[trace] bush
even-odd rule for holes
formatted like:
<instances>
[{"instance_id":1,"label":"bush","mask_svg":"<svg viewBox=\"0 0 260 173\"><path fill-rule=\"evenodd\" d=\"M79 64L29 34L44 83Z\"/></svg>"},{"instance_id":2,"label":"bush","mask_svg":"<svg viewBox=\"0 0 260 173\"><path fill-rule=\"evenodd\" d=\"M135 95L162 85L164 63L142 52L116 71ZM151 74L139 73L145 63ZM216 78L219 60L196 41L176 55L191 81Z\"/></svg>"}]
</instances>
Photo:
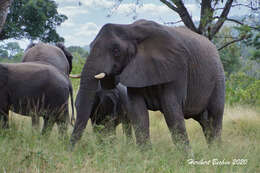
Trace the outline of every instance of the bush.
<instances>
[{"instance_id":1,"label":"bush","mask_svg":"<svg viewBox=\"0 0 260 173\"><path fill-rule=\"evenodd\" d=\"M226 102L231 105L238 103L259 106L260 104L260 80L256 78L252 77L248 75L244 72L239 72L230 75L226 82Z\"/></svg>"}]
</instances>

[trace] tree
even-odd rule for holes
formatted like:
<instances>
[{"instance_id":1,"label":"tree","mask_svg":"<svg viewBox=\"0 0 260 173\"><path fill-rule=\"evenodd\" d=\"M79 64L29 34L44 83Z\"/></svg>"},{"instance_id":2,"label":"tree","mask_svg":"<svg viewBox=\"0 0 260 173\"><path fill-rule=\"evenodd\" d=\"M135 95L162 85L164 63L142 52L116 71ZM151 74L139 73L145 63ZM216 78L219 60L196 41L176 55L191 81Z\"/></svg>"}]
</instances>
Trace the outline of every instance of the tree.
<instances>
[{"instance_id":1,"label":"tree","mask_svg":"<svg viewBox=\"0 0 260 173\"><path fill-rule=\"evenodd\" d=\"M219 52L220 53L220 57L224 67L224 69L228 77L232 73L239 71L242 65L241 62L242 53L241 52L241 47L240 45L236 43L237 44L233 44ZM234 31L237 31L231 27L225 26L217 33L213 40L213 41L217 46L219 45L223 45L223 43L225 43L229 42L234 39Z\"/></svg>"},{"instance_id":2,"label":"tree","mask_svg":"<svg viewBox=\"0 0 260 173\"><path fill-rule=\"evenodd\" d=\"M68 51L72 53L73 55L76 54L77 54L83 58L86 58L88 55L88 51L83 48L79 46L70 46L69 48L68 46Z\"/></svg>"},{"instance_id":3,"label":"tree","mask_svg":"<svg viewBox=\"0 0 260 173\"><path fill-rule=\"evenodd\" d=\"M0 34L5 23L6 18L8 13L8 10L12 2L12 0L1 0L0 5Z\"/></svg>"},{"instance_id":4,"label":"tree","mask_svg":"<svg viewBox=\"0 0 260 173\"><path fill-rule=\"evenodd\" d=\"M179 22L183 22L186 27L199 34L206 36L210 40L212 40L222 27L226 20L227 21L243 26L247 26L253 29L260 31L260 26L250 26L246 23L245 19L240 20L233 18L229 18L228 14L229 15L231 8L241 7L250 9L253 14L260 10L260 0L248 0L247 3L240 3L239 0L196 0L200 5L200 18L198 26L192 18L192 15L189 13L183 0L159 0L168 7L174 12L178 14L182 21L174 22L168 22L168 24L175 24ZM233 43L240 41L249 37L248 35L241 35L239 38L235 38L222 46L220 46L220 50L221 49ZM124 0L114 0L116 3L113 8L116 10ZM142 4L142 0L134 0L136 5ZM134 8L134 12L136 11Z\"/></svg>"},{"instance_id":5,"label":"tree","mask_svg":"<svg viewBox=\"0 0 260 173\"><path fill-rule=\"evenodd\" d=\"M0 34L0 40L3 40L11 38L19 39L26 38L30 40L34 40L38 39L44 42L53 42L64 41L64 39L57 34L56 30L56 26L58 26L68 18L64 15L58 14L57 9L57 4L52 0L14 0L7 16L6 23L4 26L3 30Z\"/></svg>"},{"instance_id":6,"label":"tree","mask_svg":"<svg viewBox=\"0 0 260 173\"><path fill-rule=\"evenodd\" d=\"M6 44L0 45L0 56L4 57L2 58L7 58L12 59L16 56L22 53L23 53L23 49L21 48L20 47L18 43L16 42L9 42Z\"/></svg>"}]
</instances>

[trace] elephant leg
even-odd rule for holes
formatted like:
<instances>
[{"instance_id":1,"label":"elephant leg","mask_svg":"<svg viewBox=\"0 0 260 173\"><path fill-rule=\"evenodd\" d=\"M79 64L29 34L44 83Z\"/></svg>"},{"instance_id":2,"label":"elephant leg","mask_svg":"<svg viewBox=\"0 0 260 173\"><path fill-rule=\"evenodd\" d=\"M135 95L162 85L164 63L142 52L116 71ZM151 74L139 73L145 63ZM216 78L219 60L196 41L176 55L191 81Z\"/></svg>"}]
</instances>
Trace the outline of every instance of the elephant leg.
<instances>
[{"instance_id":1,"label":"elephant leg","mask_svg":"<svg viewBox=\"0 0 260 173\"><path fill-rule=\"evenodd\" d=\"M52 119L54 118L44 117L44 122L42 130L42 135L46 136L47 138L49 136L52 129L54 125L55 121Z\"/></svg>"},{"instance_id":2,"label":"elephant leg","mask_svg":"<svg viewBox=\"0 0 260 173\"><path fill-rule=\"evenodd\" d=\"M165 119L167 125L170 131L173 143L180 149L185 151L188 152L189 152L190 149L188 137L185 125L184 116L181 105L178 102L176 96L170 94L166 94L163 96L162 103L162 109Z\"/></svg>"},{"instance_id":3,"label":"elephant leg","mask_svg":"<svg viewBox=\"0 0 260 173\"><path fill-rule=\"evenodd\" d=\"M136 143L138 146L142 146L145 144L149 147L151 147L150 135L149 126L149 116L144 99L141 95L141 94L136 92L136 91L129 89L128 92L130 105L131 105L130 113L128 115L128 120L129 118L134 128L136 139Z\"/></svg>"},{"instance_id":4,"label":"elephant leg","mask_svg":"<svg viewBox=\"0 0 260 173\"><path fill-rule=\"evenodd\" d=\"M37 115L32 115L31 117L32 121L32 125L33 129L38 131L40 126L40 117Z\"/></svg>"},{"instance_id":5,"label":"elephant leg","mask_svg":"<svg viewBox=\"0 0 260 173\"><path fill-rule=\"evenodd\" d=\"M8 125L9 121L9 116L8 112L9 114L9 109L0 109L0 128L9 128L9 123Z\"/></svg>"},{"instance_id":6,"label":"elephant leg","mask_svg":"<svg viewBox=\"0 0 260 173\"><path fill-rule=\"evenodd\" d=\"M62 137L66 137L67 135L68 126L69 120L69 113L68 108L67 106L62 114L61 114L62 116L56 121L58 128L59 135Z\"/></svg>"},{"instance_id":7,"label":"elephant leg","mask_svg":"<svg viewBox=\"0 0 260 173\"><path fill-rule=\"evenodd\" d=\"M127 142L128 144L132 139L132 130L130 122L127 118L126 120L123 120L122 123L123 132L126 136Z\"/></svg>"},{"instance_id":8,"label":"elephant leg","mask_svg":"<svg viewBox=\"0 0 260 173\"><path fill-rule=\"evenodd\" d=\"M220 144L221 142L222 123L223 119L224 109L225 96L223 90L222 92L222 87L224 86L220 86L220 87L217 85L212 94L207 108L208 112L208 127L206 127L207 129L207 141L209 145L213 143L214 141L218 143L216 144Z\"/></svg>"},{"instance_id":9,"label":"elephant leg","mask_svg":"<svg viewBox=\"0 0 260 173\"><path fill-rule=\"evenodd\" d=\"M212 118L209 118L208 114L208 110L205 110L205 111L198 115L199 116L194 117L194 121L195 119L201 126L205 137L207 142L210 143L211 139L211 134L210 134L212 130Z\"/></svg>"}]
</instances>

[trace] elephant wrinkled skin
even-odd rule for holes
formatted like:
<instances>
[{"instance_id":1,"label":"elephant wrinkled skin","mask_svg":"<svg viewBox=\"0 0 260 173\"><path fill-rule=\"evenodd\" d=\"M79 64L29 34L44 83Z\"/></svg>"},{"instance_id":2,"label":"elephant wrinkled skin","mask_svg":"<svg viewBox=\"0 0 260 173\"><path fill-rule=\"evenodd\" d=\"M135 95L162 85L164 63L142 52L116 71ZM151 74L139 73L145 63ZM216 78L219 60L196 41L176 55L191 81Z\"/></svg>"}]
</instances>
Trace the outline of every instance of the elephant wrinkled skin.
<instances>
[{"instance_id":1,"label":"elephant wrinkled skin","mask_svg":"<svg viewBox=\"0 0 260 173\"><path fill-rule=\"evenodd\" d=\"M119 24L107 24L103 26L92 43L90 54L82 71L79 91L77 97L77 118L71 138L72 147L79 140L90 116L94 98L97 90L99 80L103 88L114 88L115 78L119 78L120 83L126 86L131 107L129 117L134 128L137 145L150 144L149 118L147 109L152 110L160 110L163 114L171 134L173 142L182 148L189 149L189 144L184 119L192 118L199 122L202 128L208 143L210 143L214 140L220 141L225 98L225 79L223 67L216 48L208 39L184 27L170 27L161 25L152 21L140 20L130 24L125 25ZM95 76L105 73L105 78L100 79L96 79Z\"/></svg>"},{"instance_id":2,"label":"elephant wrinkled skin","mask_svg":"<svg viewBox=\"0 0 260 173\"><path fill-rule=\"evenodd\" d=\"M0 126L4 128L8 128L8 116L9 110L20 114L34 117L43 116L44 122L42 133L48 135L54 124L56 122L58 126L60 135L65 135L67 131L67 127L69 122L68 99L70 94L71 99L71 103L73 103L73 92L71 83L67 75L66 75L51 65L29 62L25 63L6 63L0 64L0 96L1 100L0 107ZM72 106L72 114L74 114L73 104Z\"/></svg>"}]
</instances>

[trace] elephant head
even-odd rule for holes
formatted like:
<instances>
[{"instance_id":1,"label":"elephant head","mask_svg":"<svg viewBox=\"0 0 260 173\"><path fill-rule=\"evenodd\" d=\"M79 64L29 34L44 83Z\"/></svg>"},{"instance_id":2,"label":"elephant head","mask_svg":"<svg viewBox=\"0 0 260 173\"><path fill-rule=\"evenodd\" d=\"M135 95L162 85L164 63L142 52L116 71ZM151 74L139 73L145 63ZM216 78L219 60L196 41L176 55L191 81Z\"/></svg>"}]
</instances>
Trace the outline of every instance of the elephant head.
<instances>
[{"instance_id":1,"label":"elephant head","mask_svg":"<svg viewBox=\"0 0 260 173\"><path fill-rule=\"evenodd\" d=\"M182 74L185 66L185 58L183 40L176 34L178 31L173 30L169 27L163 26L151 21L141 20L128 25L114 24L107 24L103 26L90 46L91 50L81 74L80 88L77 97L77 120L72 135L71 141L73 145L80 137L85 127L90 115L93 104L94 97L98 86L98 81L100 81L102 88L114 88L118 80L127 87L137 87L137 88L155 85L172 81ZM174 55L179 59L177 63L175 59L170 58Z\"/></svg>"}]
</instances>

